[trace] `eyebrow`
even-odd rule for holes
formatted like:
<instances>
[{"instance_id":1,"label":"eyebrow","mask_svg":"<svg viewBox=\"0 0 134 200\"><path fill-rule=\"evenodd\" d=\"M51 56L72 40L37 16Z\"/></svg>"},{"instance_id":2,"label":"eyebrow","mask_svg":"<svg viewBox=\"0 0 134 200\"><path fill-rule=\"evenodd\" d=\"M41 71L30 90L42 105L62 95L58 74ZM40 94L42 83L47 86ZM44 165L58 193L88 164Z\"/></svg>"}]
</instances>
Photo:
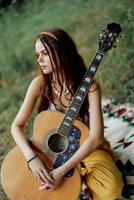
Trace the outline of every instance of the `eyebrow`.
<instances>
[{"instance_id":1,"label":"eyebrow","mask_svg":"<svg viewBox=\"0 0 134 200\"><path fill-rule=\"evenodd\" d=\"M41 50L41 53L47 53L47 51L45 50ZM37 51L36 53L38 53ZM48 53L49 53L49 52L48 51Z\"/></svg>"}]
</instances>

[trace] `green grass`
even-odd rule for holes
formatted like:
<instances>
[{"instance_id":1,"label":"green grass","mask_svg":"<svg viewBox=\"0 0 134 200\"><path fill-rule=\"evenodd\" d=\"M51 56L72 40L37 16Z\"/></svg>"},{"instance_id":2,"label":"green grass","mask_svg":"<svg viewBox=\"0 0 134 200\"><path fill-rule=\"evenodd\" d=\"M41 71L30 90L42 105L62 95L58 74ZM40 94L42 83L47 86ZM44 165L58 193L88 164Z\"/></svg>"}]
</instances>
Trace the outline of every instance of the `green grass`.
<instances>
[{"instance_id":1,"label":"green grass","mask_svg":"<svg viewBox=\"0 0 134 200\"><path fill-rule=\"evenodd\" d=\"M133 103L134 95L132 91L134 83L133 76L134 78L133 61L133 47L134 41L133 37L134 25L133 21L134 11L132 1L128 0L117 1L101 0L46 0L47 1L39 0L31 0L24 3L23 7L17 10L12 7L4 11L0 10L0 47L0 95L1 93L0 102L0 164L7 153L15 144L10 134L10 126L24 98L28 86L31 81L37 74L37 66L34 53L34 37L41 31L54 27L59 27L65 29L71 36L74 40L80 53L83 57L88 67L98 47L97 40L102 29L108 23L114 21L120 23L123 29L122 36L123 36L116 49L111 50L105 58L97 74L97 77L102 86L103 95L110 98L115 98L117 102L125 101L128 102ZM32 127L33 119L37 111L35 111L26 129L28 135L32 134ZM0 200L7 200L1 188L0 188Z\"/></svg>"}]
</instances>

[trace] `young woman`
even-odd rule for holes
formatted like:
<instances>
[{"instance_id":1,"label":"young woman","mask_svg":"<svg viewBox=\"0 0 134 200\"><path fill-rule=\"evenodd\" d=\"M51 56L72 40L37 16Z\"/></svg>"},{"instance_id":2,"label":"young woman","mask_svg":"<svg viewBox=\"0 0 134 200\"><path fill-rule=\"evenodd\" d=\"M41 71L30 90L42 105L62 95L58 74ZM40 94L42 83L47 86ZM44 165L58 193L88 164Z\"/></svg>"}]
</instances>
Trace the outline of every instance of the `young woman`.
<instances>
[{"instance_id":1,"label":"young woman","mask_svg":"<svg viewBox=\"0 0 134 200\"><path fill-rule=\"evenodd\" d=\"M12 124L11 129L12 136L24 155L27 161L31 160L29 166L33 175L42 181L42 186L38 189L42 190L45 189L51 191L58 187L64 176L70 169L79 164L79 170L84 179L87 186L92 191L93 199L98 200L114 200L121 195L123 184L120 172L118 170L113 159L109 143L104 139L104 129L102 112L101 107L101 94L99 84L95 81L93 82L90 88L86 98L79 112L78 119L90 127L90 135L75 154L63 165L49 173L43 164L41 159L37 156L29 145L27 136L25 133L24 128L31 115L38 97L40 100L39 112L49 109L52 110L57 110L65 113L70 104L75 93L86 71L86 68L82 58L79 54L73 41L65 31L60 29L54 29L39 34L36 39L35 48L37 59L41 73L41 75L35 78L31 83L28 89L23 103L15 119Z\"/></svg>"}]
</instances>

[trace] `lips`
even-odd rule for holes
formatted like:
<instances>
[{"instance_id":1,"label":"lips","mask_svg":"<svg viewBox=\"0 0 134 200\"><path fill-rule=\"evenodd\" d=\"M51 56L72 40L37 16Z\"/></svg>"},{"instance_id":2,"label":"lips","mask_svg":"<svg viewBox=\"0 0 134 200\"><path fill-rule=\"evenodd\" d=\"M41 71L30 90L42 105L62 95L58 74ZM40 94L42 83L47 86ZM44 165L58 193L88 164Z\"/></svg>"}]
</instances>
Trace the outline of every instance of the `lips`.
<instances>
[{"instance_id":1,"label":"lips","mask_svg":"<svg viewBox=\"0 0 134 200\"><path fill-rule=\"evenodd\" d=\"M40 69L45 69L47 67L43 65L39 66L42 68Z\"/></svg>"}]
</instances>

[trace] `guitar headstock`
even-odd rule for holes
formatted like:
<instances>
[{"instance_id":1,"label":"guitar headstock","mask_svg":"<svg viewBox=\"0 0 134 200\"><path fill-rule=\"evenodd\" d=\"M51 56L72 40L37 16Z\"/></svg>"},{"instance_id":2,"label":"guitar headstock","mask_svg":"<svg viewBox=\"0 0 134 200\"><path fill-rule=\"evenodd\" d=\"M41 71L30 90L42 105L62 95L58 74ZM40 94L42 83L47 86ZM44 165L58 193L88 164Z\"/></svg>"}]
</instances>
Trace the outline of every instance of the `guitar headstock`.
<instances>
[{"instance_id":1,"label":"guitar headstock","mask_svg":"<svg viewBox=\"0 0 134 200\"><path fill-rule=\"evenodd\" d=\"M99 39L99 50L103 52L107 52L109 50L113 47L114 47L114 44L120 34L121 30L121 28L119 24L113 22L113 23L108 24L106 28L102 31L104 31L104 33L101 39Z\"/></svg>"}]
</instances>

